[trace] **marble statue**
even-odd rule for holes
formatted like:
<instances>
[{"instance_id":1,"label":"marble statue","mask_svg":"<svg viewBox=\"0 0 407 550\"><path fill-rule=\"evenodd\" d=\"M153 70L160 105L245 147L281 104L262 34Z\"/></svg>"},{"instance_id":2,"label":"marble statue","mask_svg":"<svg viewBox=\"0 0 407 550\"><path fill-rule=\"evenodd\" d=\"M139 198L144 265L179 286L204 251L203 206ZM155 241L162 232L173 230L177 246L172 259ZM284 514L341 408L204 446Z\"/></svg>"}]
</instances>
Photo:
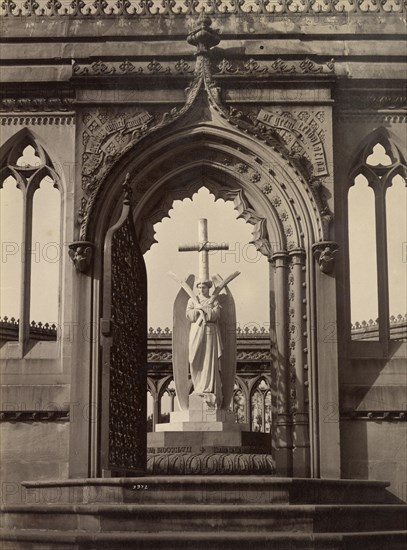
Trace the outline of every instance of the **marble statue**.
<instances>
[{"instance_id":1,"label":"marble statue","mask_svg":"<svg viewBox=\"0 0 407 550\"><path fill-rule=\"evenodd\" d=\"M195 276L191 275L185 280L179 281L174 274L170 274L182 287L174 303L173 356L174 379L178 400L181 410L187 410L189 401L188 380L188 371L191 376L193 387L193 394L201 397L210 408L227 410L232 400L236 365L236 337L235 332L236 320L234 300L227 286L240 272L235 272L224 279L218 275L209 278L209 250L226 250L229 245L223 244L217 245L208 241L207 220L202 218L199 222L199 244L180 246L179 251L199 251L199 274L196 282L197 294L193 291ZM212 295L209 291L213 287Z\"/></svg>"}]
</instances>

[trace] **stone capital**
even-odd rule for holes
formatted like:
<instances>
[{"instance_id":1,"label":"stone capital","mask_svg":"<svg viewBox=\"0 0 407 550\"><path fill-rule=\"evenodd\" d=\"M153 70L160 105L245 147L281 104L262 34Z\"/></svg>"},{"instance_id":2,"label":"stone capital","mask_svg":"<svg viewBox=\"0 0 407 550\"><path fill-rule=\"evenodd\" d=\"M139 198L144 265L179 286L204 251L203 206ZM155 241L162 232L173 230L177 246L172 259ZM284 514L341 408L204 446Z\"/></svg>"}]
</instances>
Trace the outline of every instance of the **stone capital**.
<instances>
[{"instance_id":1,"label":"stone capital","mask_svg":"<svg viewBox=\"0 0 407 550\"><path fill-rule=\"evenodd\" d=\"M286 251L282 250L281 251L277 251L273 253L269 260L276 268L287 268L288 254Z\"/></svg>"},{"instance_id":2,"label":"stone capital","mask_svg":"<svg viewBox=\"0 0 407 550\"><path fill-rule=\"evenodd\" d=\"M289 255L291 259L291 263L294 265L304 265L306 256L306 253L304 249L300 248L296 248L289 251Z\"/></svg>"}]
</instances>

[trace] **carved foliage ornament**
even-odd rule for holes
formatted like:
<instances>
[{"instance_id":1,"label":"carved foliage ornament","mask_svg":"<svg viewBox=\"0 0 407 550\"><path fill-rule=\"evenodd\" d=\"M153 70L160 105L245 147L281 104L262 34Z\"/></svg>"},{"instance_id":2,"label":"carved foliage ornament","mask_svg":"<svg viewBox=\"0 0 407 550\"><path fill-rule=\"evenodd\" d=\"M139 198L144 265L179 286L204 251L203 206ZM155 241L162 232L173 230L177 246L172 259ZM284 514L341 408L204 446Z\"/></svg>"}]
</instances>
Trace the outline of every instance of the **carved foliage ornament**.
<instances>
[{"instance_id":1,"label":"carved foliage ornament","mask_svg":"<svg viewBox=\"0 0 407 550\"><path fill-rule=\"evenodd\" d=\"M286 61L280 58L273 61L265 62L260 62L252 58L239 64L239 63L224 59L218 64L219 74L222 75L228 74L237 75L246 75L267 76L275 74L281 75L286 74L290 75L294 74L298 75L335 74L335 66L334 59L324 63L319 63L308 58L302 60Z\"/></svg>"}]
</instances>

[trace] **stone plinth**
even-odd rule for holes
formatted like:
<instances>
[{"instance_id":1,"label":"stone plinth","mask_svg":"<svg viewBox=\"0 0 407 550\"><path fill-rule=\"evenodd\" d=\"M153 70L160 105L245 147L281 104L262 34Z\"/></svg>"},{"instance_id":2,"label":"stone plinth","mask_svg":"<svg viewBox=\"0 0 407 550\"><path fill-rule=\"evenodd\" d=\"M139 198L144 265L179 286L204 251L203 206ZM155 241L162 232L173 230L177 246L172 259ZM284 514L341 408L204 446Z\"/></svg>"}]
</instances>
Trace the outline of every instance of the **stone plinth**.
<instances>
[{"instance_id":1,"label":"stone plinth","mask_svg":"<svg viewBox=\"0 0 407 550\"><path fill-rule=\"evenodd\" d=\"M189 410L170 413L170 422L156 425L156 432L148 434L148 459L147 468L149 473L159 475L244 474L272 474L276 471L271 453L271 434L249 432L249 424L240 424L236 422L234 413L213 407L202 395L192 394L189 398Z\"/></svg>"},{"instance_id":2,"label":"stone plinth","mask_svg":"<svg viewBox=\"0 0 407 550\"><path fill-rule=\"evenodd\" d=\"M236 432L249 431L249 424L236 423L234 413L226 410L215 408L206 402L202 395L192 394L189 398L189 410L170 412L170 423L156 424L156 432Z\"/></svg>"}]
</instances>

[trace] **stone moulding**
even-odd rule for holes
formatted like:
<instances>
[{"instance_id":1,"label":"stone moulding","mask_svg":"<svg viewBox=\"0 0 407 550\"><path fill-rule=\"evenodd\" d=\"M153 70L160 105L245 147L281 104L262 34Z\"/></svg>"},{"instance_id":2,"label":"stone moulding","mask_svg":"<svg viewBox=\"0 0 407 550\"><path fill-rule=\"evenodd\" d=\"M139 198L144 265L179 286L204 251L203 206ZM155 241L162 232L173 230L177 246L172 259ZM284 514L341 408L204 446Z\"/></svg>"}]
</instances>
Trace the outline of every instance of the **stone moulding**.
<instances>
[{"instance_id":1,"label":"stone moulding","mask_svg":"<svg viewBox=\"0 0 407 550\"><path fill-rule=\"evenodd\" d=\"M0 422L48 422L65 421L69 421L69 410L43 410L27 411L0 411Z\"/></svg>"},{"instance_id":2,"label":"stone moulding","mask_svg":"<svg viewBox=\"0 0 407 550\"><path fill-rule=\"evenodd\" d=\"M0 99L0 112L66 112L73 111L73 99L65 97L53 97L49 98L33 97L22 97L16 98L8 97Z\"/></svg>"},{"instance_id":3,"label":"stone moulding","mask_svg":"<svg viewBox=\"0 0 407 550\"><path fill-rule=\"evenodd\" d=\"M1 16L8 17L44 16L51 17L98 17L102 18L113 17L147 18L164 16L180 18L190 16L198 16L203 13L214 16L234 15L239 16L264 16L277 17L281 16L300 17L306 14L318 16L324 16L341 15L345 18L348 14L381 15L388 15L406 13L403 0L372 0L365 2L354 0L229 0L206 1L185 0L181 2L172 0L117 0L116 2L104 0L73 0L68 4L55 0L32 0L28 1L20 0L3 0Z\"/></svg>"},{"instance_id":4,"label":"stone moulding","mask_svg":"<svg viewBox=\"0 0 407 550\"><path fill-rule=\"evenodd\" d=\"M2 126L21 125L27 126L30 125L34 126L57 125L65 125L67 126L75 124L75 115L50 115L46 114L30 115L0 115L0 123Z\"/></svg>"}]
</instances>

